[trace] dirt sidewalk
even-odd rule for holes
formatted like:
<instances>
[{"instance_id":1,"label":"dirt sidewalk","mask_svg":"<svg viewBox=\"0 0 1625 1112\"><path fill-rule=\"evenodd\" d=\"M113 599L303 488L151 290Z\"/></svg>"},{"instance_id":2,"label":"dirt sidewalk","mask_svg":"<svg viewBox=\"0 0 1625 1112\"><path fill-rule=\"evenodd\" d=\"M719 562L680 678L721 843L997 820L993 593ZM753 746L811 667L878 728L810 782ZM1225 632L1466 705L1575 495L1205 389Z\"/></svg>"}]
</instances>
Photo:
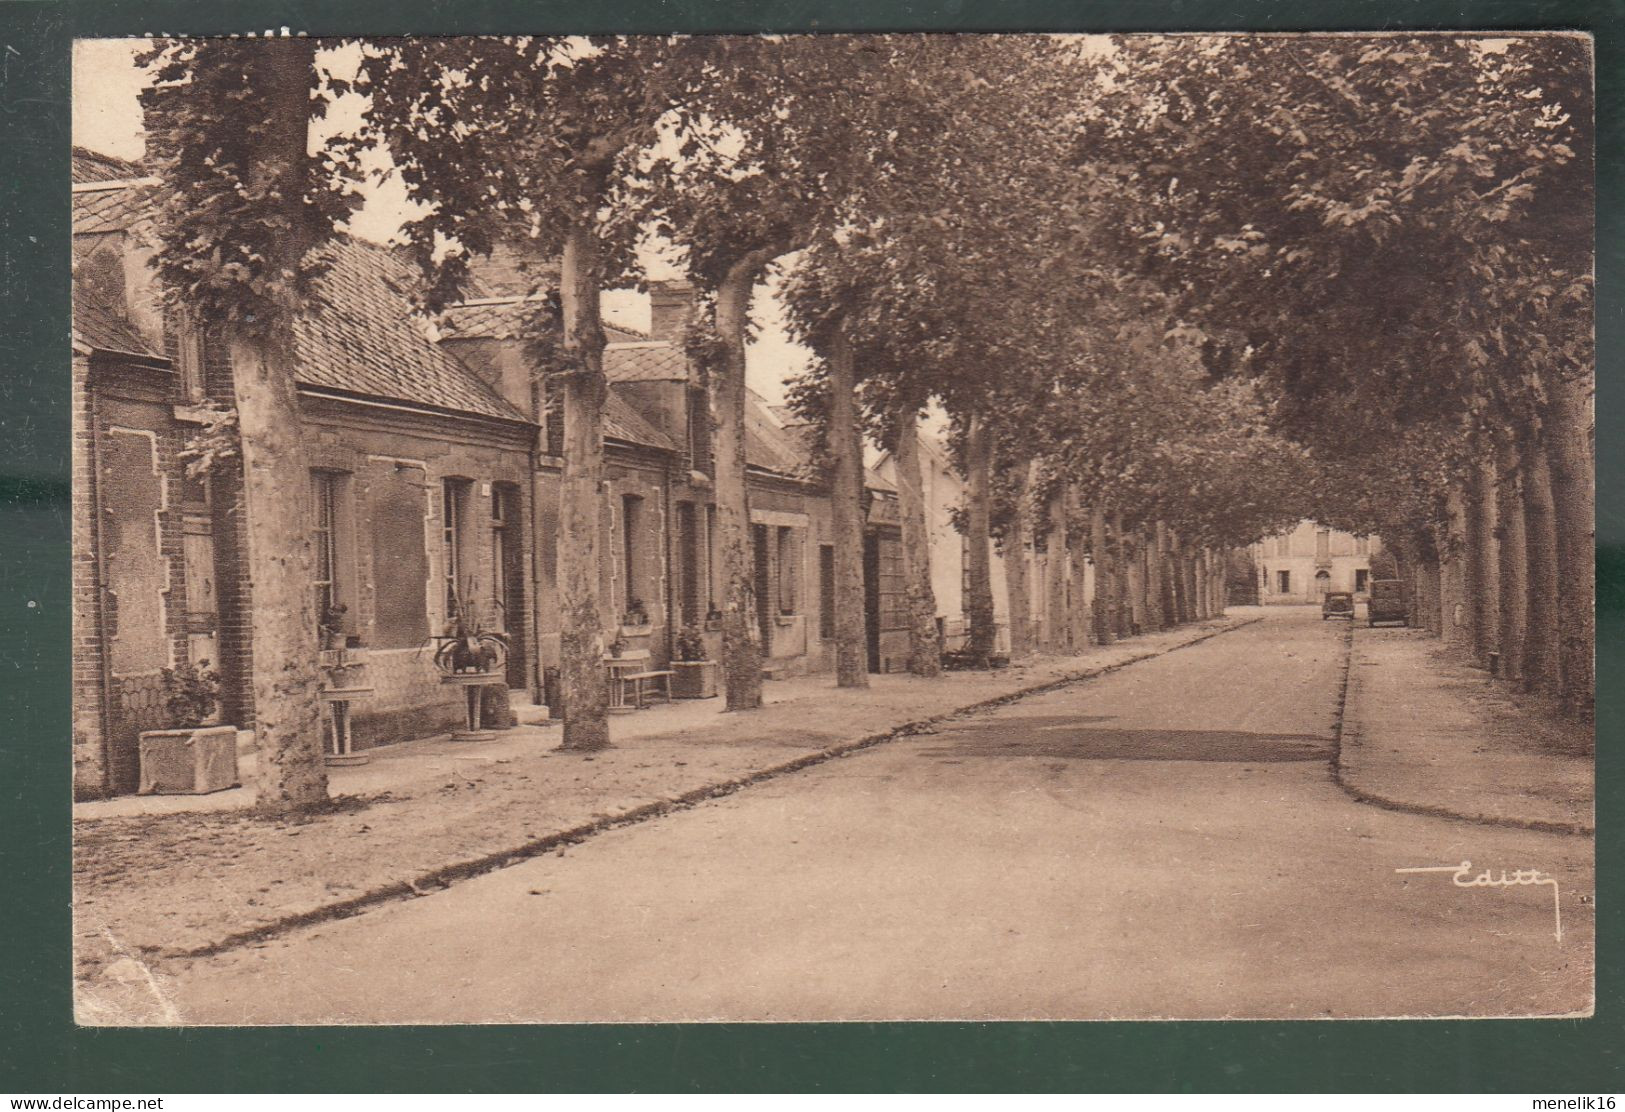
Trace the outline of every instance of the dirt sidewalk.
<instances>
[{"instance_id":1,"label":"dirt sidewalk","mask_svg":"<svg viewBox=\"0 0 1625 1112\"><path fill-rule=\"evenodd\" d=\"M1409 811L1561 833L1593 832L1593 734L1589 726L1555 718L1519 704L1483 670L1470 665L1436 639L1414 629L1355 629L1339 759L1339 776L1344 786L1362 800Z\"/></svg>"},{"instance_id":2,"label":"dirt sidewalk","mask_svg":"<svg viewBox=\"0 0 1625 1112\"><path fill-rule=\"evenodd\" d=\"M1257 620L1256 609L1238 608L1230 616L1064 657L1045 657L995 672L953 673L935 681L906 676L874 676L868 691L838 690L829 676L769 686L771 704L746 715L677 706L666 720L673 729L657 733L663 709L644 710L620 726L615 749L587 756L557 752L559 730L523 726L488 744L406 743L418 749L368 767L370 791L336 797L323 813L280 821L239 809L77 818L75 825L75 971L83 984L108 976L138 983L145 962L229 949L304 923L353 913L374 903L421 893L541 852L561 852L601 828L657 814L901 734L925 732L936 719L1143 660Z\"/></svg>"}]
</instances>

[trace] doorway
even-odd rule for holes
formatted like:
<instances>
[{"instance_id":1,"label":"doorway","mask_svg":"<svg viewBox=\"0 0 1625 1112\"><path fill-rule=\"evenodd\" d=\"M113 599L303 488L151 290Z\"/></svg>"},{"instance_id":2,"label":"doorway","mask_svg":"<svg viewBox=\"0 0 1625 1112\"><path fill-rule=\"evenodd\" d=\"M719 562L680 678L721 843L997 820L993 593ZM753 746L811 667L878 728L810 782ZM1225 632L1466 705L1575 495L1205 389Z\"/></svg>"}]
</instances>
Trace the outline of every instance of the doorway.
<instances>
[{"instance_id":1,"label":"doorway","mask_svg":"<svg viewBox=\"0 0 1625 1112\"><path fill-rule=\"evenodd\" d=\"M771 570L768 526L754 523L751 528L755 607L760 636L761 651L764 661L771 656L773 619L771 584Z\"/></svg>"},{"instance_id":2,"label":"doorway","mask_svg":"<svg viewBox=\"0 0 1625 1112\"><path fill-rule=\"evenodd\" d=\"M866 532L864 539L863 560L863 575L867 668L870 673L879 673L881 669L880 646L880 543L878 535Z\"/></svg>"},{"instance_id":3,"label":"doorway","mask_svg":"<svg viewBox=\"0 0 1625 1112\"><path fill-rule=\"evenodd\" d=\"M1324 599L1329 592L1330 586L1330 576L1326 570L1320 570L1315 574L1314 585L1315 599L1319 601Z\"/></svg>"},{"instance_id":4,"label":"doorway","mask_svg":"<svg viewBox=\"0 0 1625 1112\"><path fill-rule=\"evenodd\" d=\"M529 686L525 632L527 613L523 552L519 527L520 503L518 487L504 483L494 483L492 489L491 516L491 582L493 598L497 601L499 619L509 640L506 668L506 683L511 688L523 689Z\"/></svg>"}]
</instances>

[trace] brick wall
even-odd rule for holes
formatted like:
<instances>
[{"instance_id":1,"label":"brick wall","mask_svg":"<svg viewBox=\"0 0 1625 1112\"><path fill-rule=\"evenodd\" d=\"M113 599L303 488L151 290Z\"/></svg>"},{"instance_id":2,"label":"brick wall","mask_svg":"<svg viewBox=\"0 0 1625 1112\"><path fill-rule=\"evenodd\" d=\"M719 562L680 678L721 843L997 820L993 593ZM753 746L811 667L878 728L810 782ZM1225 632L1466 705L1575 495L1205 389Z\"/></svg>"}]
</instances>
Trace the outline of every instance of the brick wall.
<instances>
[{"instance_id":1,"label":"brick wall","mask_svg":"<svg viewBox=\"0 0 1625 1112\"><path fill-rule=\"evenodd\" d=\"M95 553L96 470L93 455L93 408L88 388L89 364L85 357L75 356L72 362L71 397L72 455L71 514L72 696L72 746L75 796L88 797L103 795L108 789L105 744L103 653L99 575Z\"/></svg>"},{"instance_id":2,"label":"brick wall","mask_svg":"<svg viewBox=\"0 0 1625 1112\"><path fill-rule=\"evenodd\" d=\"M76 792L84 797L134 789L138 778L138 732L163 726L161 670L188 659L186 582L182 535L182 472L178 457L186 431L171 418L169 404L174 376L153 368L99 361L92 365L75 364L75 564L74 754ZM110 612L110 592L118 592L118 614Z\"/></svg>"}]
</instances>

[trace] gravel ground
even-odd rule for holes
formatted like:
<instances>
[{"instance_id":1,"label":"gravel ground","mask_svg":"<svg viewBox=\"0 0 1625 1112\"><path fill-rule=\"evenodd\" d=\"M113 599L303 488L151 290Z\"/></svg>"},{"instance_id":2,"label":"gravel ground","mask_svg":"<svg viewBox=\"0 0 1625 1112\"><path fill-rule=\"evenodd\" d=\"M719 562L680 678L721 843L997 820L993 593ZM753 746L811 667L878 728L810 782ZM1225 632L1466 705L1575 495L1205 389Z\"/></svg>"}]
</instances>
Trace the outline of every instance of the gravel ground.
<instances>
[{"instance_id":1,"label":"gravel ground","mask_svg":"<svg viewBox=\"0 0 1625 1112\"><path fill-rule=\"evenodd\" d=\"M1563 719L1518 702L1504 687L1434 638L1414 629L1355 629L1341 755L1343 782L1357 793L1402 808L1519 826L1590 833L1593 824L1594 732L1589 724Z\"/></svg>"},{"instance_id":2,"label":"gravel ground","mask_svg":"<svg viewBox=\"0 0 1625 1112\"><path fill-rule=\"evenodd\" d=\"M877 677L867 693L802 683L799 695L749 714L715 714L672 736L641 737L592 756L559 753L557 730L529 728L509 736L501 747L507 756L454 760L430 779L420 775L391 789L334 799L323 812L280 821L240 811L190 812L75 821L75 968L81 1015L88 1022L150 1021L139 1001L147 998L148 965L178 956L242 944L255 933L389 888L406 897L435 871L508 853L561 833L589 828L634 810L734 781L821 751L1011 693L1145 658L1257 619L1257 610L1237 609L1224 619L1156 634L1070 657L1047 657L993 673L955 673L933 682L902 676ZM534 747L512 743L534 734Z\"/></svg>"}]
</instances>

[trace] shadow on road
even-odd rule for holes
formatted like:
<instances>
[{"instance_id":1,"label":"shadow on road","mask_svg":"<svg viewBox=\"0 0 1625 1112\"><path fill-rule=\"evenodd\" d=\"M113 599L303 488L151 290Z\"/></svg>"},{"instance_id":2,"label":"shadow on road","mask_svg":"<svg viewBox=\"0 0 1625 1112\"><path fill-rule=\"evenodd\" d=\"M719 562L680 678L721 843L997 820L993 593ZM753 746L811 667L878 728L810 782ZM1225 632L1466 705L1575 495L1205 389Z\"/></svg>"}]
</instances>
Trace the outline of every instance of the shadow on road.
<instances>
[{"instance_id":1,"label":"shadow on road","mask_svg":"<svg viewBox=\"0 0 1625 1112\"><path fill-rule=\"evenodd\" d=\"M1105 718L1061 715L1023 718L963 727L952 745L939 745L922 751L919 756L939 758L993 757L1034 757L1085 760L1203 761L1260 763L1329 760L1332 742L1327 738L1301 734L1258 733L1229 730L1132 729L1091 726L1090 722L1109 721Z\"/></svg>"}]
</instances>

